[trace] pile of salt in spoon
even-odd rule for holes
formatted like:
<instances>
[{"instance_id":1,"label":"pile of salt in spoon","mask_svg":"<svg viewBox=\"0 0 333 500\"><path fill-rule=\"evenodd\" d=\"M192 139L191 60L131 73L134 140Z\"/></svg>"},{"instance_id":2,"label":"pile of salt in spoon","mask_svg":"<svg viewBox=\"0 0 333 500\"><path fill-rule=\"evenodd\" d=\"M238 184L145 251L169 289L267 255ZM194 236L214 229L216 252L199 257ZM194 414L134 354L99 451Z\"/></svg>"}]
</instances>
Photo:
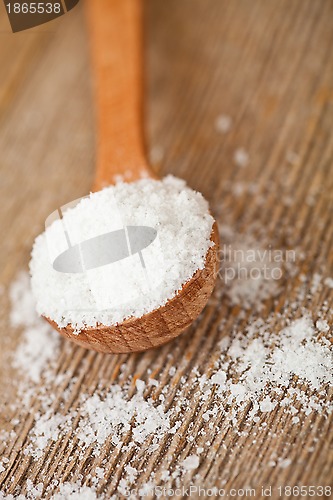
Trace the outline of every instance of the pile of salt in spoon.
<instances>
[{"instance_id":1,"label":"pile of salt in spoon","mask_svg":"<svg viewBox=\"0 0 333 500\"><path fill-rule=\"evenodd\" d=\"M208 204L201 194L187 187L184 181L168 175L162 180L143 179L132 183L118 183L81 199L77 205L64 212L61 219L55 219L36 240L33 247L30 265L33 292L36 300L38 313L56 322L59 327L73 326L77 331L100 324L111 326L133 317L139 318L165 305L167 301L175 296L197 271L204 268L207 251L215 244L210 240L214 218L209 214ZM114 233L124 227L143 227L155 228L157 238L141 251L142 264L137 252L115 262L82 272L59 272L53 268L54 257L67 249L67 235L71 243L75 245L101 235Z\"/></svg>"}]
</instances>

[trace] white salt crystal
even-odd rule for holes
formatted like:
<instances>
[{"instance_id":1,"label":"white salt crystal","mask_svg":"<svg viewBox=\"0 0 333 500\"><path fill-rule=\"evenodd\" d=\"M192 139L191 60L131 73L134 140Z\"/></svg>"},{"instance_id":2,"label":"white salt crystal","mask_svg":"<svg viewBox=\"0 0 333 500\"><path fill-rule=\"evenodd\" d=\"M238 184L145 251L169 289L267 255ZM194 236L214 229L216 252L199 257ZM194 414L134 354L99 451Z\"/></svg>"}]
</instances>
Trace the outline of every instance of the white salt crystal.
<instances>
[{"instance_id":1,"label":"white salt crystal","mask_svg":"<svg viewBox=\"0 0 333 500\"><path fill-rule=\"evenodd\" d=\"M41 457L44 449L46 448L50 441L56 441L69 422L64 415L57 413L53 413L50 409L41 415L37 413L35 417L35 422L30 435L32 443L28 449L29 451L29 455L37 459Z\"/></svg>"},{"instance_id":2,"label":"white salt crystal","mask_svg":"<svg viewBox=\"0 0 333 500\"><path fill-rule=\"evenodd\" d=\"M210 238L213 222L207 202L200 193L193 191L182 180L169 176L160 181L145 179L130 183L121 183L106 188L83 199L75 206L64 211L62 220L57 219L37 238L33 247L30 265L32 277L32 287L37 303L38 313L52 319L60 326L71 324L79 329L87 325L93 326L100 322L105 325L111 325L130 317L139 317L163 305L176 294L198 269L203 269L207 252L212 245ZM117 262L81 273L58 272L53 267L53 259L68 248L63 227L66 227L72 245L103 234L121 229L125 226L147 226L157 229L157 238L141 252L147 267L142 267L137 253Z\"/></svg>"},{"instance_id":3,"label":"white salt crystal","mask_svg":"<svg viewBox=\"0 0 333 500\"><path fill-rule=\"evenodd\" d=\"M299 164L300 158L299 154L293 151L289 150L286 155L286 158L287 162L293 165Z\"/></svg>"},{"instance_id":4,"label":"white salt crystal","mask_svg":"<svg viewBox=\"0 0 333 500\"><path fill-rule=\"evenodd\" d=\"M225 385L226 379L226 375L223 371L219 371L212 376L211 381L212 384L216 384L222 387L223 386Z\"/></svg>"},{"instance_id":5,"label":"white salt crystal","mask_svg":"<svg viewBox=\"0 0 333 500\"><path fill-rule=\"evenodd\" d=\"M276 380L280 371L280 380L282 380L284 374L289 373L289 377L293 374L307 381L312 389L319 389L322 385L333 381L333 360L329 349L315 340L315 332L313 323L310 317L304 317L295 321L288 327L283 330L281 335L280 348L275 349L272 358L275 365L274 371Z\"/></svg>"},{"instance_id":6,"label":"white salt crystal","mask_svg":"<svg viewBox=\"0 0 333 500\"><path fill-rule=\"evenodd\" d=\"M275 407L277 403L276 402L272 402L270 398L267 395L259 404L260 410L263 412L268 412L272 411Z\"/></svg>"},{"instance_id":7,"label":"white salt crystal","mask_svg":"<svg viewBox=\"0 0 333 500\"><path fill-rule=\"evenodd\" d=\"M28 478L26 482L27 486L27 491L29 499L30 498L35 498L33 499L39 498L42 496L43 488L43 484L41 483L36 484L38 485L34 485L32 481L29 479Z\"/></svg>"},{"instance_id":8,"label":"white salt crystal","mask_svg":"<svg viewBox=\"0 0 333 500\"><path fill-rule=\"evenodd\" d=\"M244 148L239 148L235 150L233 158L236 165L237 166L241 168L242 168L246 167L249 163L249 156L247 152Z\"/></svg>"},{"instance_id":9,"label":"white salt crystal","mask_svg":"<svg viewBox=\"0 0 333 500\"><path fill-rule=\"evenodd\" d=\"M199 457L196 455L190 455L182 462L182 466L186 471L197 469L199 465L200 461Z\"/></svg>"},{"instance_id":10,"label":"white salt crystal","mask_svg":"<svg viewBox=\"0 0 333 500\"><path fill-rule=\"evenodd\" d=\"M128 477L128 481L131 483L133 483L136 478L137 477L139 472L138 471L137 469L129 465L128 465L124 467Z\"/></svg>"},{"instance_id":11,"label":"white salt crystal","mask_svg":"<svg viewBox=\"0 0 333 500\"><path fill-rule=\"evenodd\" d=\"M278 462L280 467L284 469L290 466L292 462L292 460L287 458L285 459L279 459L279 461Z\"/></svg>"},{"instance_id":12,"label":"white salt crystal","mask_svg":"<svg viewBox=\"0 0 333 500\"><path fill-rule=\"evenodd\" d=\"M95 473L96 477L100 479L104 478L105 471L104 469L100 467L96 467L95 469Z\"/></svg>"},{"instance_id":13,"label":"white salt crystal","mask_svg":"<svg viewBox=\"0 0 333 500\"><path fill-rule=\"evenodd\" d=\"M171 368L170 366L169 373L169 374L171 377L174 376L175 372L176 374L176 369L173 365Z\"/></svg>"},{"instance_id":14,"label":"white salt crystal","mask_svg":"<svg viewBox=\"0 0 333 500\"><path fill-rule=\"evenodd\" d=\"M155 486L154 482L150 481L146 483L142 485L143 486L139 489L139 493L138 491L140 498L141 496L143 497L152 496L153 491L155 487Z\"/></svg>"},{"instance_id":15,"label":"white salt crystal","mask_svg":"<svg viewBox=\"0 0 333 500\"><path fill-rule=\"evenodd\" d=\"M165 413L162 405L154 406L151 402L144 399L141 392L136 393L129 401L126 396L126 391L117 385L113 385L103 400L96 393L86 400L81 407L81 412L82 418L79 425L78 436L81 445L88 446L96 442L99 445L103 445L108 436L112 435L112 440L114 444L118 443L122 434L130 429L132 420L134 419L134 426L132 430L133 441L137 443L143 443L148 435L163 436L170 428L170 423L169 414Z\"/></svg>"},{"instance_id":16,"label":"white salt crystal","mask_svg":"<svg viewBox=\"0 0 333 500\"><path fill-rule=\"evenodd\" d=\"M138 391L138 392L142 393L145 389L145 382L143 380L137 379L136 382L136 387Z\"/></svg>"},{"instance_id":17,"label":"white salt crystal","mask_svg":"<svg viewBox=\"0 0 333 500\"><path fill-rule=\"evenodd\" d=\"M165 470L161 472L161 478L163 481L167 481L170 477L170 472L167 470Z\"/></svg>"},{"instance_id":18,"label":"white salt crystal","mask_svg":"<svg viewBox=\"0 0 333 500\"><path fill-rule=\"evenodd\" d=\"M232 123L232 119L230 116L223 114L222 114L218 116L215 121L215 128L218 132L225 133L229 132L230 128L231 130Z\"/></svg>"},{"instance_id":19,"label":"white salt crystal","mask_svg":"<svg viewBox=\"0 0 333 500\"><path fill-rule=\"evenodd\" d=\"M326 279L325 277L324 284L324 285L332 289L333 287L333 278L329 277L327 277Z\"/></svg>"},{"instance_id":20,"label":"white salt crystal","mask_svg":"<svg viewBox=\"0 0 333 500\"><path fill-rule=\"evenodd\" d=\"M202 419L206 422L208 422L210 418L210 413L208 412L204 412L202 415Z\"/></svg>"},{"instance_id":21,"label":"white salt crystal","mask_svg":"<svg viewBox=\"0 0 333 500\"><path fill-rule=\"evenodd\" d=\"M330 328L329 325L326 320L320 319L316 321L316 328L321 332L328 332Z\"/></svg>"},{"instance_id":22,"label":"white salt crystal","mask_svg":"<svg viewBox=\"0 0 333 500\"><path fill-rule=\"evenodd\" d=\"M311 285L311 294L314 295L319 289L321 283L322 277L319 273L314 273L312 278Z\"/></svg>"}]
</instances>

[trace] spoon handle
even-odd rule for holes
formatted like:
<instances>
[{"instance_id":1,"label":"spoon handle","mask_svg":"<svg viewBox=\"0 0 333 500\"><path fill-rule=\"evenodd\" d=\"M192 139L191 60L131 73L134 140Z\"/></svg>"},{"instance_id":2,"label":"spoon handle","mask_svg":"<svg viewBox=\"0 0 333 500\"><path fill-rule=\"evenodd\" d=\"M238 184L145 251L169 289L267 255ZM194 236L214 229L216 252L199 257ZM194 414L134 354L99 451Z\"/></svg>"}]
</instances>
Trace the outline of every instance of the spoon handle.
<instances>
[{"instance_id":1,"label":"spoon handle","mask_svg":"<svg viewBox=\"0 0 333 500\"><path fill-rule=\"evenodd\" d=\"M132 181L144 177L157 177L149 166L146 157L143 134L143 57L142 0L86 0L87 18L90 40L95 90L95 96L97 119L97 158L96 173L94 189L98 190L105 186L115 182L120 178L126 181Z\"/></svg>"}]
</instances>

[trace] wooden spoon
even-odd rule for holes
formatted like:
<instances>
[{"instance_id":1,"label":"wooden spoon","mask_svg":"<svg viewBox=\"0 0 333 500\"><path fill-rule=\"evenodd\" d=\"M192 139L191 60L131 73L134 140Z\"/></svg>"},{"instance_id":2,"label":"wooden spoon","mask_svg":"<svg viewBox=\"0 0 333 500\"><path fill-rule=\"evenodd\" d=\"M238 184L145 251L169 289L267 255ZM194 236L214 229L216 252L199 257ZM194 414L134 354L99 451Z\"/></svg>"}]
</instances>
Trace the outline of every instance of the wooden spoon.
<instances>
[{"instance_id":1,"label":"wooden spoon","mask_svg":"<svg viewBox=\"0 0 333 500\"><path fill-rule=\"evenodd\" d=\"M97 150L97 167L94 189L98 190L105 186L115 182L120 176L126 181L133 181L143 177L158 178L147 162L143 137L142 96L142 70L143 66L142 55L142 4L140 0L86 0L88 24L89 28L96 88L98 145ZM139 318L130 318L115 326L105 326L87 327L77 335L71 325L61 328L53 321L46 318L52 326L58 330L61 335L84 347L107 353L122 353L142 351L161 345L176 337L196 319L206 304L215 284L217 268L218 232L215 222L210 239L216 244L207 251L204 269L197 271L176 296L168 301L165 305Z\"/></svg>"}]
</instances>

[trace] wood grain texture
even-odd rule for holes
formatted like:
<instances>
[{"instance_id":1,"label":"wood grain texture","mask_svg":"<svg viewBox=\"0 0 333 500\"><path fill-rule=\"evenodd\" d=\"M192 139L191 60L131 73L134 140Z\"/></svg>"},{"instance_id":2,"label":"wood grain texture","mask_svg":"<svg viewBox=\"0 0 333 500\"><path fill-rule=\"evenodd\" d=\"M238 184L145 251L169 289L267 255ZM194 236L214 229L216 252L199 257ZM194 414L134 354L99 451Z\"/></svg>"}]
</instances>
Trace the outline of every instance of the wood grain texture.
<instances>
[{"instance_id":1,"label":"wood grain texture","mask_svg":"<svg viewBox=\"0 0 333 500\"><path fill-rule=\"evenodd\" d=\"M238 1L152 0L146 4L146 127L152 162L160 169L161 174L172 173L185 179L208 198L219 220L242 235L250 225L276 248L296 248L303 253L296 276L282 279L279 297L265 301L261 315L300 315L285 305L296 299L300 273L309 285L314 274L332 275L333 93L333 2L329 0L242 0ZM62 395L74 375L78 380L71 389L69 406L78 407L81 393L93 393L97 386L106 388L119 379L120 367L124 365L123 374L147 380L149 368L159 382L159 387L148 390L157 401L164 386L166 407L175 408L177 392L188 399L187 406L178 411L181 426L176 434L163 440L153 453L147 454L147 442L135 456L129 448L111 454L107 444L97 458L87 453L85 460L80 460L75 441L75 429L47 449L38 462L23 453L37 406L19 414L18 436L2 452L10 461L5 473L0 474L0 487L9 494L29 479L48 486L52 480L85 477L107 458L106 477L98 484L98 491L111 495L116 489L129 462L142 471L137 479L138 487L146 482L153 470L157 485L164 469L174 471L176 464L194 452L194 446L204 446L198 471L190 471L183 480L185 486L191 482L207 487L235 488L272 486L277 499L277 486L300 484L328 484L332 482L332 416L326 419L319 413L303 416L296 426L280 407L260 417L266 428L254 423L245 434L238 431L245 425L242 418L234 427L219 412L207 423L200 416L213 404L209 400L198 410L198 390L194 384L194 367L209 375L217 357L216 344L235 328L243 329L251 312L241 317L238 309L218 294L205 309L199 320L188 332L166 346L141 354L106 356L63 342L57 370L64 375L62 387L52 385L47 389L54 394L53 411L61 406ZM95 162L92 99L85 26L81 8L77 8L43 29L15 35L15 42L1 17L0 43L0 104L1 198L0 225L3 236L0 249L1 283L7 286L21 268L26 268L33 239L42 229L45 218L54 208L86 194L92 183ZM8 324L8 301L4 293L1 299L1 335L0 370L2 398L0 427L10 431L14 415L10 403L16 397L10 381L18 378L7 360L19 342L19 333L11 330ZM301 299L315 319L326 300L327 319L331 321L332 291L327 287ZM229 133L221 136L214 128L215 118L221 113L231 116L234 122ZM232 156L239 146L249 152L249 166L236 169ZM293 461L288 468L270 467L269 462L273 455ZM177 372L170 376L172 365ZM249 186L256 187L255 196Z\"/></svg>"}]
</instances>

